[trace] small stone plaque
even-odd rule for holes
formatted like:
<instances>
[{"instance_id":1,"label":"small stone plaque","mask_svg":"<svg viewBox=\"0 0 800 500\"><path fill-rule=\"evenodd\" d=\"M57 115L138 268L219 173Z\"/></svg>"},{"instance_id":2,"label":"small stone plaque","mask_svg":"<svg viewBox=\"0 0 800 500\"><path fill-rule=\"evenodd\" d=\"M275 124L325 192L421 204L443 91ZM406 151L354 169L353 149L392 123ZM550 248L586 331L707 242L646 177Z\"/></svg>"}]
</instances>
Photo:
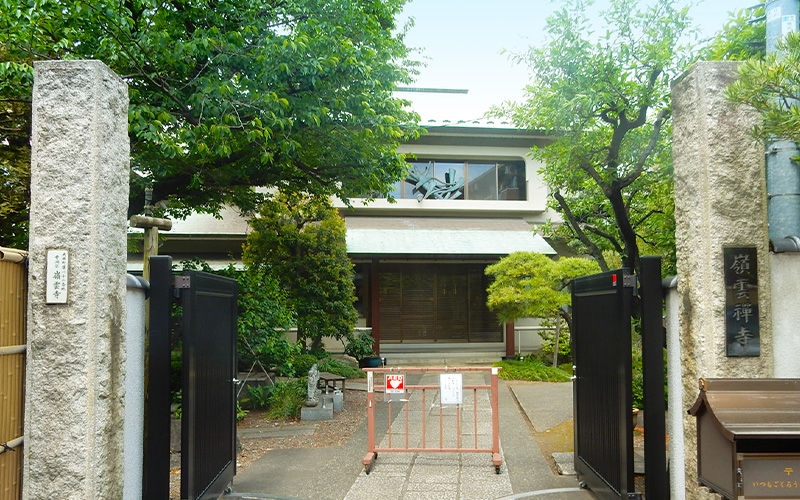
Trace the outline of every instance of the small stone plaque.
<instances>
[{"instance_id":1,"label":"small stone plaque","mask_svg":"<svg viewBox=\"0 0 800 500\"><path fill-rule=\"evenodd\" d=\"M47 255L46 278L46 304L66 304L68 295L68 280L69 260L68 250L56 249L47 249Z\"/></svg>"}]
</instances>

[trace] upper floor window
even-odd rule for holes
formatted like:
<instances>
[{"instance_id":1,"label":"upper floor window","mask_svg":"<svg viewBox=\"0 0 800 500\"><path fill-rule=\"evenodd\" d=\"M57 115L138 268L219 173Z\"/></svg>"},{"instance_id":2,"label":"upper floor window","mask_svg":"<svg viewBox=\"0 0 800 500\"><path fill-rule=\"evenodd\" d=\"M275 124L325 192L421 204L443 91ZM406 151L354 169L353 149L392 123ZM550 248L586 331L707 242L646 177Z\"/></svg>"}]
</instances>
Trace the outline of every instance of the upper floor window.
<instances>
[{"instance_id":1,"label":"upper floor window","mask_svg":"<svg viewBox=\"0 0 800 500\"><path fill-rule=\"evenodd\" d=\"M394 185L392 196L397 199L418 199L485 200L526 200L525 165L523 161L505 161L501 162L483 161L422 160L409 162L409 173L405 180Z\"/></svg>"}]
</instances>

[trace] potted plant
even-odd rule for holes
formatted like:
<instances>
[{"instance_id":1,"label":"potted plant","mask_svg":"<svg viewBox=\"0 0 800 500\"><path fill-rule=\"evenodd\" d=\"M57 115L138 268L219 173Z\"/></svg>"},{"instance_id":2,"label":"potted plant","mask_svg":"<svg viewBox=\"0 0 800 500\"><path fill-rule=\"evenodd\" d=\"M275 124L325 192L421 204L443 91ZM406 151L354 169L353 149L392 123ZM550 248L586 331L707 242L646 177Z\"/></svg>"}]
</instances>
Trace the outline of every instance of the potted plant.
<instances>
[{"instance_id":1,"label":"potted plant","mask_svg":"<svg viewBox=\"0 0 800 500\"><path fill-rule=\"evenodd\" d=\"M382 361L380 357L375 354L373 347L374 343L374 339L368 331L361 331L353 335L349 336L344 346L344 352L354 358L358 361L359 368L370 367L374 368L382 366Z\"/></svg>"}]
</instances>

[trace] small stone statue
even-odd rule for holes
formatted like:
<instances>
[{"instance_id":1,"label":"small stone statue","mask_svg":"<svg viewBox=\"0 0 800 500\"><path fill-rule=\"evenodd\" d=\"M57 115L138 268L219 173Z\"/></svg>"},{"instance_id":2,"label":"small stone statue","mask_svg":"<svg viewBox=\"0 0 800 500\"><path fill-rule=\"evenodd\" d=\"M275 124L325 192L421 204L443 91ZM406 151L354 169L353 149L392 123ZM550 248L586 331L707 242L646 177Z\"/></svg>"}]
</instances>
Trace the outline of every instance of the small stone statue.
<instances>
[{"instance_id":1,"label":"small stone statue","mask_svg":"<svg viewBox=\"0 0 800 500\"><path fill-rule=\"evenodd\" d=\"M318 405L321 391L318 389L319 375L319 371L315 363L308 372L307 393L307 398L305 402L305 406L310 407L314 407Z\"/></svg>"}]
</instances>

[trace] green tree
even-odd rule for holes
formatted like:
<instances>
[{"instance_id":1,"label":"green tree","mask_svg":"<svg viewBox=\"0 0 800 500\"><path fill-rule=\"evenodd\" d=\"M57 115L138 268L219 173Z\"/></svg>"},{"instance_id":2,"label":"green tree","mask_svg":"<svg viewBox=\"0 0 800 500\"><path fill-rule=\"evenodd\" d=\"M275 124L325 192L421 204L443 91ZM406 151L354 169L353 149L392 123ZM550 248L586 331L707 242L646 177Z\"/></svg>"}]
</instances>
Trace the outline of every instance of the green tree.
<instances>
[{"instance_id":1,"label":"green tree","mask_svg":"<svg viewBox=\"0 0 800 500\"><path fill-rule=\"evenodd\" d=\"M280 283L297 318L298 340L303 341L310 352L317 353L323 351L322 337L332 337L338 340L350 339L358 317L355 309L354 268L347 255L344 222L326 197L313 197L292 193L282 193L262 204L258 216L249 221L254 231L248 236L244 260L254 268L262 269Z\"/></svg>"},{"instance_id":2,"label":"green tree","mask_svg":"<svg viewBox=\"0 0 800 500\"><path fill-rule=\"evenodd\" d=\"M523 318L539 318L554 321L560 318L565 321L570 331L572 323L570 313L562 307L571 305L571 296L567 285L574 278L599 272L598 263L590 259L578 258L562 258L554 260L542 254L531 252L515 252L486 268L485 273L493 278L488 290L487 305L497 316L502 323L511 322Z\"/></svg>"},{"instance_id":3,"label":"green tree","mask_svg":"<svg viewBox=\"0 0 800 500\"><path fill-rule=\"evenodd\" d=\"M223 269L215 270L199 258L180 262L183 269L199 270L237 280L239 289L238 308L237 356L242 368L249 369L256 360L266 369L277 367L284 373L292 373L292 367L287 365L299 352L298 346L289 342L283 334L296 322L293 312L289 307L286 294L278 281L266 273L264 269L247 267L240 270L231 265Z\"/></svg>"},{"instance_id":4,"label":"green tree","mask_svg":"<svg viewBox=\"0 0 800 500\"><path fill-rule=\"evenodd\" d=\"M222 204L233 204L249 212L263 198L252 186L278 187L282 190L348 198L366 192L387 195L387 186L405 176L406 164L396 145L418 135L417 116L403 109L405 101L392 97L397 83L408 83L413 66L394 20L406 0L126 0L0 0L0 133L5 134L8 121L23 116L12 128L25 141L29 135L33 60L95 58L107 63L130 87L129 127L132 149L132 185L130 213L138 213L143 205L143 188L150 183L154 189L154 201L167 200L174 215L197 209L214 213ZM26 155L25 150L11 151L6 140L0 140L3 154ZM5 166L0 175L10 177Z\"/></svg>"},{"instance_id":5,"label":"green tree","mask_svg":"<svg viewBox=\"0 0 800 500\"><path fill-rule=\"evenodd\" d=\"M800 108L797 104L800 93L800 42L800 33L793 32L777 41L777 51L762 58L752 58L743 62L738 68L739 78L726 89L726 95L736 102L750 106L757 110L761 116L760 123L754 128L754 134L763 140L773 137L800 142Z\"/></svg>"},{"instance_id":6,"label":"green tree","mask_svg":"<svg viewBox=\"0 0 800 500\"><path fill-rule=\"evenodd\" d=\"M30 155L29 146L25 144L8 145L0 148L0 245L25 250L27 245L28 209L30 196L29 187L29 179L30 173L29 162L20 159ZM0 124L0 131L4 126Z\"/></svg>"},{"instance_id":7,"label":"green tree","mask_svg":"<svg viewBox=\"0 0 800 500\"><path fill-rule=\"evenodd\" d=\"M765 9L763 4L729 13L729 18L721 31L716 34L702 51L700 58L704 60L744 60L754 57L763 58L766 53L766 30Z\"/></svg>"},{"instance_id":8,"label":"green tree","mask_svg":"<svg viewBox=\"0 0 800 500\"><path fill-rule=\"evenodd\" d=\"M9 71L9 63L2 62L7 59L7 50L0 42L0 246L16 247L22 249L27 249L27 225L30 194L29 189L30 165L30 98L21 89L31 87L31 74Z\"/></svg>"},{"instance_id":9,"label":"green tree","mask_svg":"<svg viewBox=\"0 0 800 500\"><path fill-rule=\"evenodd\" d=\"M621 255L623 266L638 270L641 250L663 255L667 263L674 262L674 232L670 154L670 83L688 64L690 53L678 42L689 30L688 10L677 8L672 0L660 2L640 12L637 0L614 0L601 15L605 28L600 34L593 32L588 1L572 0L547 20L545 29L550 41L545 45L516 56L517 61L528 65L533 79L526 88L524 102L507 104L494 110L494 114L507 116L519 127L544 130L554 138L549 146L533 149L533 156L543 162L542 174L551 192L550 206L562 215L565 224L546 227L551 234L563 236L581 253L587 253L597 260L603 270L609 269L602 252L610 249Z\"/></svg>"}]
</instances>

